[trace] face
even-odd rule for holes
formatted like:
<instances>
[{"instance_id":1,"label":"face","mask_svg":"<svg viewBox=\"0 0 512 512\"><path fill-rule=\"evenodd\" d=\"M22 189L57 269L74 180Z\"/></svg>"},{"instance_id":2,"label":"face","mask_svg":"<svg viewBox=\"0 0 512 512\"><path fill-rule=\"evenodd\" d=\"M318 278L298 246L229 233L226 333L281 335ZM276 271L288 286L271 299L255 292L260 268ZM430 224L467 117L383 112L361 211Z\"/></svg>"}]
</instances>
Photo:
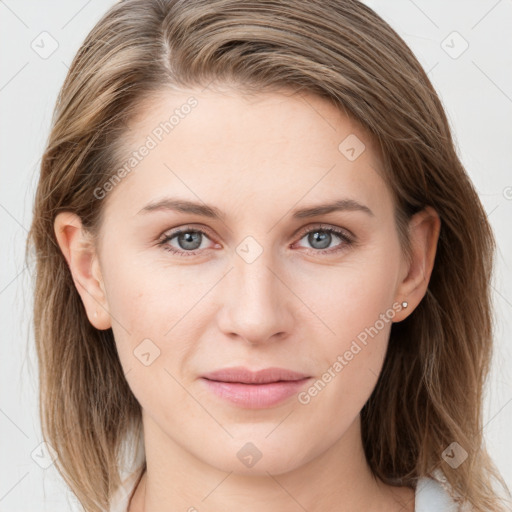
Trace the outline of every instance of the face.
<instances>
[{"instance_id":1,"label":"face","mask_svg":"<svg viewBox=\"0 0 512 512\"><path fill-rule=\"evenodd\" d=\"M141 405L150 432L171 441L203 461L225 471L247 472L240 456L263 454L253 471L277 473L303 465L339 441L356 421L375 385L384 360L391 324L398 319L401 300L398 288L404 276L404 263L397 233L392 196L382 176L378 152L366 132L319 96L275 92L249 97L233 90L197 90L161 93L132 124L125 148L130 171L118 173L121 179L106 186L104 216L97 253L105 299L120 359L130 386ZM253 372L274 367L299 373L286 376L271 371L266 377L275 384L226 384L226 380L243 381L246 376L236 373L209 381L203 377L214 371L242 366ZM280 378L292 378L292 382L276 384Z\"/></svg>"}]
</instances>

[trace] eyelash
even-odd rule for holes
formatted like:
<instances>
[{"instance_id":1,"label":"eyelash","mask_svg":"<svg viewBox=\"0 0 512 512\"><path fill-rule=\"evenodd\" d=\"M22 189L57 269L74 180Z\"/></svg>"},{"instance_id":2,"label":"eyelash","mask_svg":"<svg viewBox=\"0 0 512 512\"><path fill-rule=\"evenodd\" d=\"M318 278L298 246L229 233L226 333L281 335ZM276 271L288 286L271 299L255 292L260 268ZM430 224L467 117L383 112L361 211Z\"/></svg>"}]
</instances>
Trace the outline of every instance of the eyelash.
<instances>
[{"instance_id":1,"label":"eyelash","mask_svg":"<svg viewBox=\"0 0 512 512\"><path fill-rule=\"evenodd\" d=\"M354 235L350 235L344 230L330 226L320 225L311 228L306 228L300 231L298 235L300 240L312 232L318 232L316 231L337 235L343 242L337 247L329 249L315 250L317 249L308 249L315 254L333 254L338 253L346 249L355 243ZM168 244L168 242L177 236L184 233L200 233L208 238L208 232L198 228L185 227L164 236L158 243L164 250L181 257L190 257L196 255L203 250L199 249L194 251L183 251L177 250Z\"/></svg>"}]
</instances>

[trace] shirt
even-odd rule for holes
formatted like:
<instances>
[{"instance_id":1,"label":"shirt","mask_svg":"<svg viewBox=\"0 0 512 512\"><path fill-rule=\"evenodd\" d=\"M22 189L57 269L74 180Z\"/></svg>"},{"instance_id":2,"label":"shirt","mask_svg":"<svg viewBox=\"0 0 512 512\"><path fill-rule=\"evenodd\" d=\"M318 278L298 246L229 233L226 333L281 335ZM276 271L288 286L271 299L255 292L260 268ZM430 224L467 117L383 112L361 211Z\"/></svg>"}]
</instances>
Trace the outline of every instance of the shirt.
<instances>
[{"instance_id":1,"label":"shirt","mask_svg":"<svg viewBox=\"0 0 512 512\"><path fill-rule=\"evenodd\" d=\"M420 477L417 483L415 494L415 512L459 512L458 505L453 499L448 491L448 487L442 484L438 481L429 477ZM114 496L111 502L110 512L127 512L129 502L141 474L140 470L134 472L126 479L124 484L119 489Z\"/></svg>"}]
</instances>

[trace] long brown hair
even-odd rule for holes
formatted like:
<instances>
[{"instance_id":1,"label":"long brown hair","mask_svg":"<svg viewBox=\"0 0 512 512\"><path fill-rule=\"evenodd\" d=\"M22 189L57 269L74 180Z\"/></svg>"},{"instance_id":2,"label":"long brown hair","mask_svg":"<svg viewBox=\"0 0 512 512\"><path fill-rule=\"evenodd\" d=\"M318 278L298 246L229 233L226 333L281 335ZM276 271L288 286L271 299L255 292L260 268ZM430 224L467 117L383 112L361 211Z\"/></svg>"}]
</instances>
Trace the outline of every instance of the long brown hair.
<instances>
[{"instance_id":1,"label":"long brown hair","mask_svg":"<svg viewBox=\"0 0 512 512\"><path fill-rule=\"evenodd\" d=\"M403 247L407 251L407 222L411 215L430 204L441 217L441 229L435 263L426 295L409 318L392 326L386 359L376 387L361 413L363 444L372 473L388 484L415 487L418 478L441 470L455 497L470 504L478 511L504 511L493 481L506 485L486 452L482 431L482 398L491 358L493 328L490 292L495 243L486 214L455 149L447 119L435 90L415 56L396 32L372 10L356 0L125 0L114 5L90 32L74 59L58 97L48 142L43 157L27 247L35 247L36 260L34 326L40 373L40 415L44 438L58 452L57 467L87 512L105 510L120 481L120 452L130 431L141 432L141 410L125 379L111 330L96 330L89 322L65 260L58 247L52 226L58 211L74 211L91 233L98 233L105 200L97 200L94 193L119 167L118 149L129 120L139 113L142 101L173 85L183 88L228 82L252 93L280 88L314 93L326 99L363 126L378 144L383 158L385 175L395 198L397 227ZM467 460L453 469L441 455L455 441L467 452Z\"/></svg>"}]
</instances>

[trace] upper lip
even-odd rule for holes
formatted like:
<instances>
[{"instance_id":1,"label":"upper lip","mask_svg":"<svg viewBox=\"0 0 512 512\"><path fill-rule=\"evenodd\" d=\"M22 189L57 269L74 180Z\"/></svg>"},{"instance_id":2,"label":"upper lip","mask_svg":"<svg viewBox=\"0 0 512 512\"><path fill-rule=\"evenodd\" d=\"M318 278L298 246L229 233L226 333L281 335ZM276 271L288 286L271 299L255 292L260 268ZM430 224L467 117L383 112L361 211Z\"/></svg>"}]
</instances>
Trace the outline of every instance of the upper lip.
<instances>
[{"instance_id":1,"label":"upper lip","mask_svg":"<svg viewBox=\"0 0 512 512\"><path fill-rule=\"evenodd\" d=\"M304 379L308 377L308 375L282 368L274 367L267 368L256 371L252 371L244 367L232 367L218 370L202 375L202 377L211 380L223 382L243 383L252 384L260 384L281 381L294 381Z\"/></svg>"}]
</instances>

